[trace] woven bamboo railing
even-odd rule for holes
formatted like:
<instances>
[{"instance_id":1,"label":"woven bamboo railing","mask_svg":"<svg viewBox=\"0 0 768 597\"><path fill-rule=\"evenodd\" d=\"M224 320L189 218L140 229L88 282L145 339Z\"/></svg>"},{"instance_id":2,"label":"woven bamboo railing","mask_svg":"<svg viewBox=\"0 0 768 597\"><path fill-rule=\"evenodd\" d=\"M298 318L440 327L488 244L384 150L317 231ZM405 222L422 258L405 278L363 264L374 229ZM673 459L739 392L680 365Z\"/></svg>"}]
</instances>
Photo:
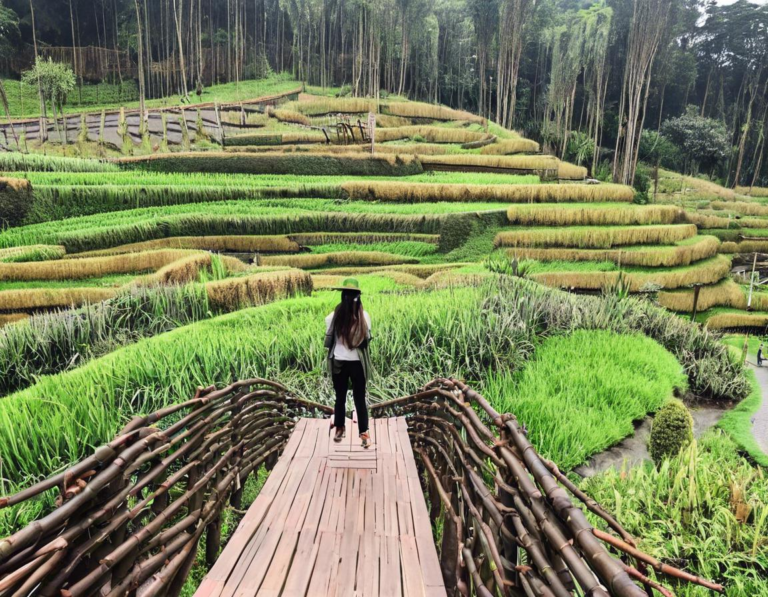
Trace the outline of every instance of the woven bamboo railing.
<instances>
[{"instance_id":1,"label":"woven bamboo railing","mask_svg":"<svg viewBox=\"0 0 768 597\"><path fill-rule=\"evenodd\" d=\"M524 595L530 597L569 597L574 594L592 596L641 597L657 593L672 597L672 592L648 576L648 567L679 582L691 582L719 592L723 587L664 564L637 549L634 540L611 515L577 488L553 463L539 457L514 415L497 413L483 397L458 380L437 379L417 394L370 407L372 417L406 416L414 451L428 497L433 524L442 522L442 540L439 549L445 587L455 587L455 595L489 597L500 595ZM592 527L579 504L601 518L615 535Z\"/></svg>"},{"instance_id":2,"label":"woven bamboo railing","mask_svg":"<svg viewBox=\"0 0 768 597\"><path fill-rule=\"evenodd\" d=\"M64 472L8 498L0 498L0 509L32 501L45 492L58 490L57 509L0 542L0 596L115 597L134 594L143 597L178 595L193 565L204 532L206 563L211 566L221 546L221 514L226 507L240 508L244 482L261 467L274 467L298 417L330 416L333 409L292 396L281 384L252 378L221 389L202 388L192 400L131 421L113 441ZM372 417L405 416L434 523L442 518L441 565L449 595L564 597L577 593L589 596L642 597L656 591L668 597L673 593L648 576L648 567L679 582L693 582L716 591L723 588L666 565L637 550L634 540L613 518L536 452L513 415L497 413L483 397L456 380L438 379L415 395L371 406ZM604 521L612 533L601 531L590 525L579 503Z\"/></svg>"},{"instance_id":3,"label":"woven bamboo railing","mask_svg":"<svg viewBox=\"0 0 768 597\"><path fill-rule=\"evenodd\" d=\"M0 509L31 500L44 492L59 488L59 505L53 512L0 542L0 596L89 596L116 597L136 592L142 595L178 595L196 557L199 540L206 529L206 557L211 565L220 547L221 513L228 503L238 509L245 479L262 465L272 468L298 417L332 414L332 409L291 396L281 384L252 378L216 391L213 387L198 391L194 399L130 421L116 439L70 469L9 498L0 498Z\"/></svg>"}]
</instances>

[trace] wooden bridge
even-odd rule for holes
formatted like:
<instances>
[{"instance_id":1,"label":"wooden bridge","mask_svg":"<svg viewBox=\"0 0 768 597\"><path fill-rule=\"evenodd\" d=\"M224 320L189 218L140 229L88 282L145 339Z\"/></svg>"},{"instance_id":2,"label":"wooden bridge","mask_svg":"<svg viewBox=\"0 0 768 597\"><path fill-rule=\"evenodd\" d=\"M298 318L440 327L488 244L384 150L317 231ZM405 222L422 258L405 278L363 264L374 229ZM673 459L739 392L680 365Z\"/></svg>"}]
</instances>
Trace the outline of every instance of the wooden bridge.
<instances>
[{"instance_id":1,"label":"wooden bridge","mask_svg":"<svg viewBox=\"0 0 768 597\"><path fill-rule=\"evenodd\" d=\"M197 597L316 596L436 597L440 595L563 597L574 595L633 597L673 594L658 582L662 575L721 591L722 587L664 564L637 549L633 538L612 517L537 453L513 415L497 413L482 397L459 381L440 378L415 395L371 406L373 446L367 451L358 446L354 421L349 421L347 440L339 445L330 440L329 407L299 399L278 383L249 379L220 390L200 389L194 399L133 420L113 440L67 470L8 498L0 498L0 508L25 508L47 492L57 493L56 507L0 542L0 596L83 597L175 597L181 593L193 568L203 558L210 571L196 591ZM222 514L227 508L240 512L244 483L263 466L271 474L222 552ZM591 525L584 511L590 511L599 527Z\"/></svg>"}]
</instances>

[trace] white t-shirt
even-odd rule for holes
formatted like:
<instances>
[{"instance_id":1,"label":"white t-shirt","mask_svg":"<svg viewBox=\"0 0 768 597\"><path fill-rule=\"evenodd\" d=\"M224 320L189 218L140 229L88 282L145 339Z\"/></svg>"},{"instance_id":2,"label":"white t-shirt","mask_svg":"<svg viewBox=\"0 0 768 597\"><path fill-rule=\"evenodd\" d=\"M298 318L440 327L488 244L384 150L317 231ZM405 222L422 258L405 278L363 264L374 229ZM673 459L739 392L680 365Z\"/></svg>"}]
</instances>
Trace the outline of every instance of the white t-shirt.
<instances>
[{"instance_id":1,"label":"white t-shirt","mask_svg":"<svg viewBox=\"0 0 768 597\"><path fill-rule=\"evenodd\" d=\"M348 349L337 335L335 339L334 356L333 354L335 360L344 361L359 361L360 359L357 349ZM326 327L326 334L330 329L334 315L334 313L330 313L325 319ZM362 311L369 330L371 329L371 319L369 315L366 311Z\"/></svg>"}]
</instances>

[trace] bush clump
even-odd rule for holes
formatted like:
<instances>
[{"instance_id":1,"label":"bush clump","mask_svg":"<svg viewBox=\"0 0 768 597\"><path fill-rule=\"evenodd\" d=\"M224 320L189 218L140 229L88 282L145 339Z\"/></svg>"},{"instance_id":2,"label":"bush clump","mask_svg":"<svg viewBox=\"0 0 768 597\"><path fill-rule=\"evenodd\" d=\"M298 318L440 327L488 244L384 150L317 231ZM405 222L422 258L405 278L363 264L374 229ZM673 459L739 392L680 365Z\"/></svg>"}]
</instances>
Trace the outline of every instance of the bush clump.
<instances>
[{"instance_id":1,"label":"bush clump","mask_svg":"<svg viewBox=\"0 0 768 597\"><path fill-rule=\"evenodd\" d=\"M28 181L19 179L0 178L0 229L7 227L16 226L22 224L30 208L32 197L31 186Z\"/></svg>"},{"instance_id":2,"label":"bush clump","mask_svg":"<svg viewBox=\"0 0 768 597\"><path fill-rule=\"evenodd\" d=\"M662 407L655 416L652 426L649 449L652 459L658 464L667 458L674 457L693 440L693 420L687 408L680 400L670 399Z\"/></svg>"}]
</instances>

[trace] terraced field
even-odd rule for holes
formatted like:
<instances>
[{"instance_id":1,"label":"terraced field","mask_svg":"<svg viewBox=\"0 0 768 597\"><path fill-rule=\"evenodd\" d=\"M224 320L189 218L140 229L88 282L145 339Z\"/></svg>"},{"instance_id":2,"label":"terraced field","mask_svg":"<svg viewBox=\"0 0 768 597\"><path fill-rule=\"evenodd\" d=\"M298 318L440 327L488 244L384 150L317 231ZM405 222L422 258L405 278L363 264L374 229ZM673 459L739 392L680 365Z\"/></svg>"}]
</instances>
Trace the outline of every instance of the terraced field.
<instances>
[{"instance_id":1,"label":"terraced field","mask_svg":"<svg viewBox=\"0 0 768 597\"><path fill-rule=\"evenodd\" d=\"M0 462L12 490L86 456L89 450L113 437L130 417L179 403L199 387L252 377L280 379L301 397L328 403L331 388L323 375L322 320L335 304L337 294L326 291L352 275L360 280L366 307L374 314L374 365L381 373L370 386L371 402L413 393L437 373L473 379L501 412L516 411L543 453L570 470L632 433L636 421L657 410L675 394L730 404L749 395L751 386L730 350L707 331L675 315L694 311L712 328L752 328L768 324L768 293L747 291L742 279L732 278L733 256L768 243L768 214L758 199L703 186L711 199L682 200L672 190L652 205L638 205L633 188L585 180L587 170L540 153L538 144L468 113L422 103L393 100L374 106L364 99L306 97L246 116L259 130L225 135L222 146L199 145L103 160L0 154L4 182L0 194L0 380L0 425L11 431L0 437ZM762 536L759 526L746 524L717 568L703 557L690 557L691 571L759 588L764 557L749 553ZM702 455L686 451L680 458L694 463L726 450L740 483L756 488L755 508L765 508L765 482L738 453L747 443L714 430ZM53 507L53 496L46 495L30 509L0 509L0 536ZM691 525L679 531L693 554L706 554L709 528ZM741 524L728 509L728 491L713 497L724 511L722 526ZM648 524L636 530L660 558L669 545L654 545ZM371 109L377 111L375 132L353 124ZM694 520L707 517L702 500L688 496ZM673 503L660 499L652 504L673 518ZM579 425L562 425L563 411Z\"/></svg>"}]
</instances>

